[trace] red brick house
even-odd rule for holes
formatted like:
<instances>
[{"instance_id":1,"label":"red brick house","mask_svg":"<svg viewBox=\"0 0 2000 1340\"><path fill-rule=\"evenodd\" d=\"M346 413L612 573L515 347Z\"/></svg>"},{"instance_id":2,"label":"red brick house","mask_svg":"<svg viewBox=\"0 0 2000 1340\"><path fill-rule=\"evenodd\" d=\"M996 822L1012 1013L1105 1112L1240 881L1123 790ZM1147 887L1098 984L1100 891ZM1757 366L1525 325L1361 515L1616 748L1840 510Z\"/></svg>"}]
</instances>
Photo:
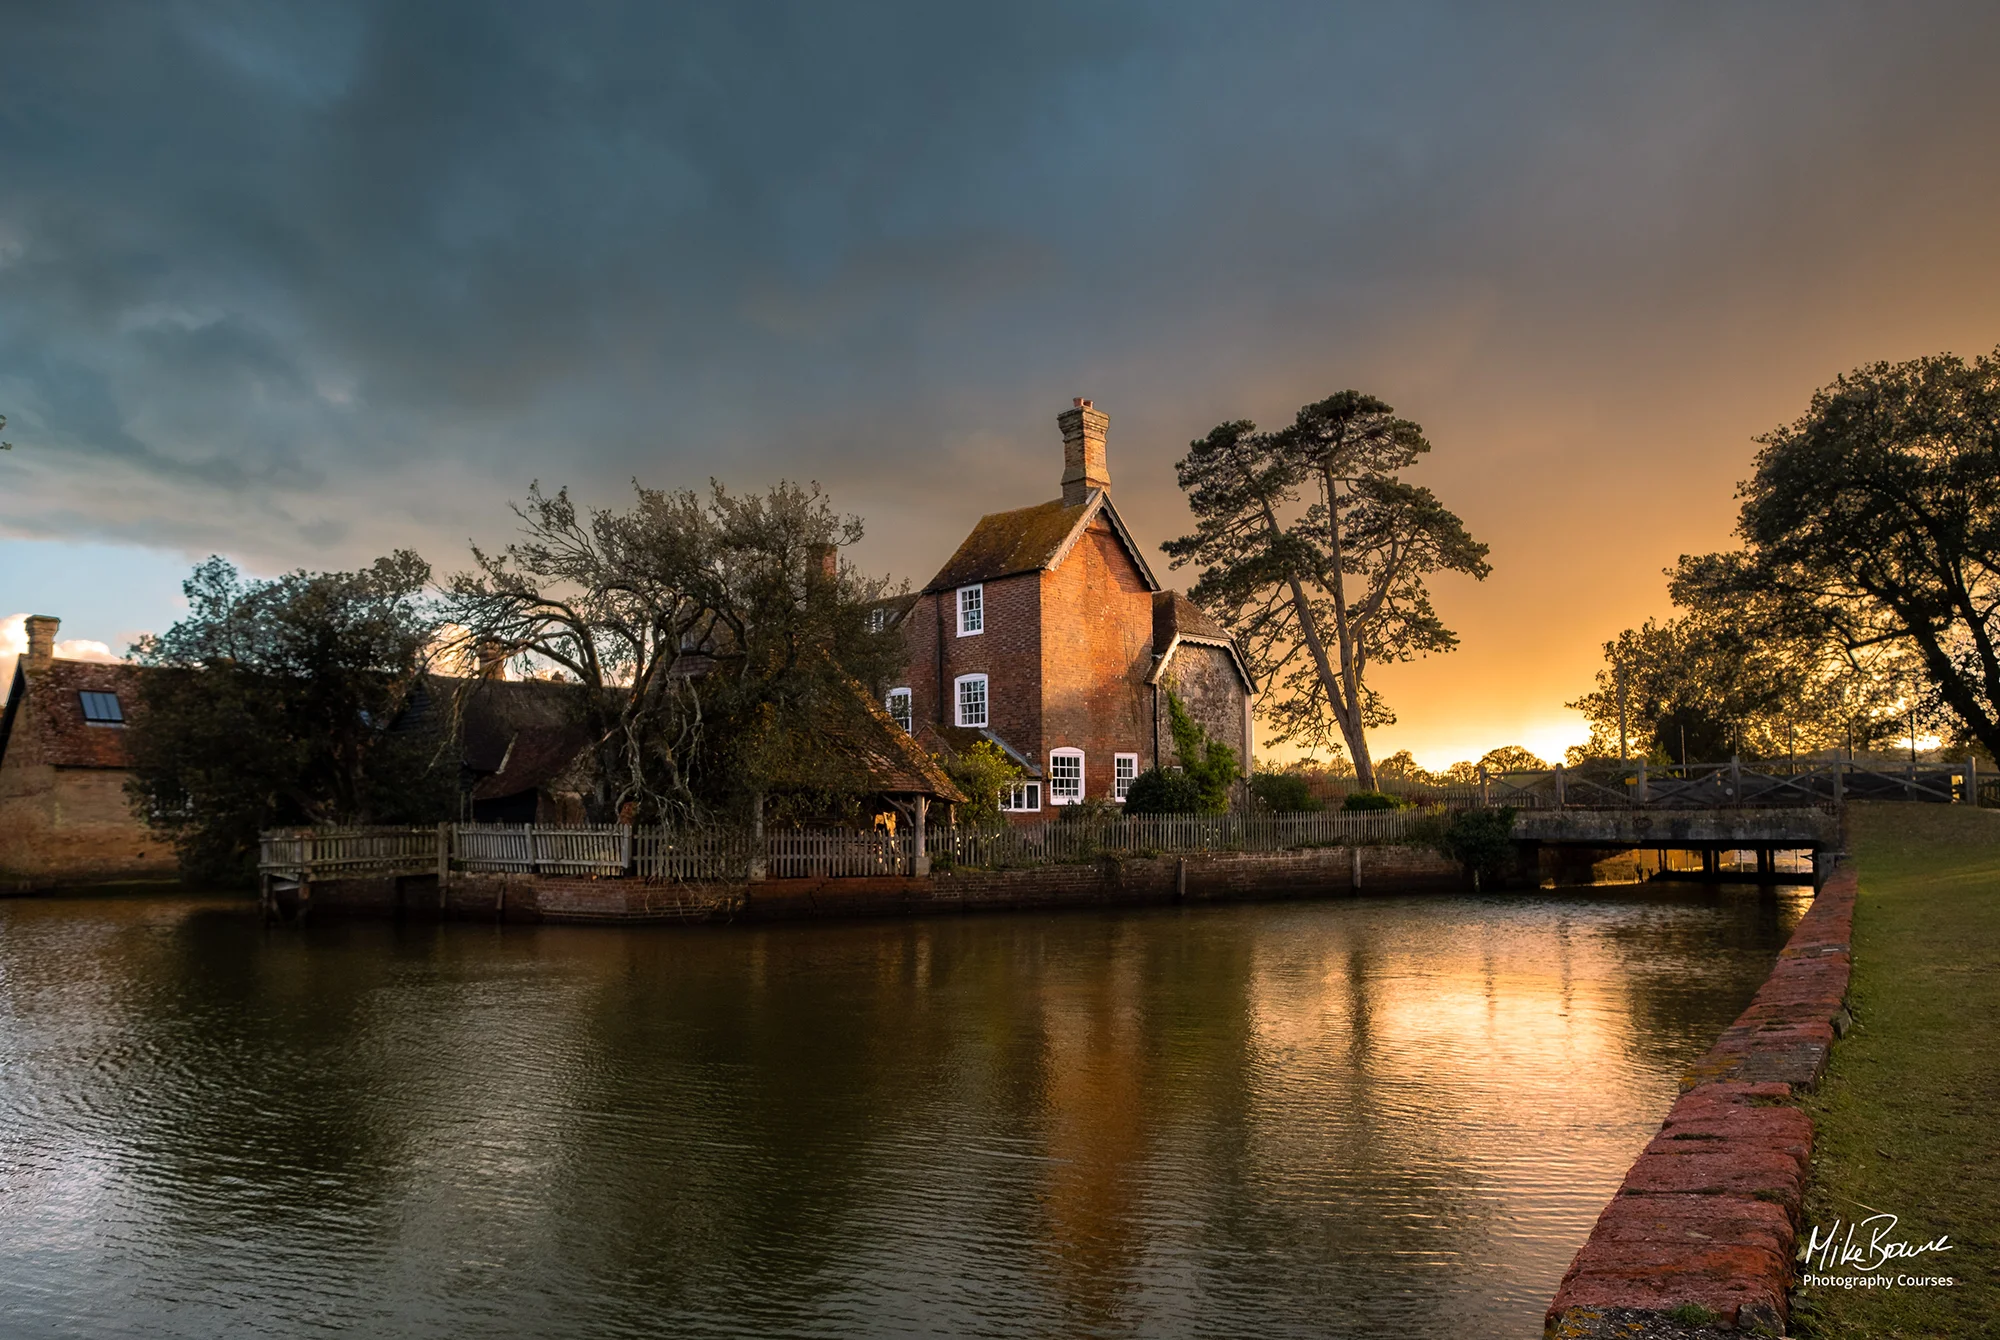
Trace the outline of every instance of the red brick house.
<instances>
[{"instance_id":1,"label":"red brick house","mask_svg":"<svg viewBox=\"0 0 2000 1340\"><path fill-rule=\"evenodd\" d=\"M176 872L176 855L170 843L152 832L133 810L124 786L133 773L124 727L138 700L142 667L62 659L53 655L59 621L45 615L27 619L28 648L18 661L0 716L0 891L169 877Z\"/></svg>"},{"instance_id":2,"label":"red brick house","mask_svg":"<svg viewBox=\"0 0 2000 1340\"><path fill-rule=\"evenodd\" d=\"M1034 506L985 515L922 592L884 606L881 617L902 630L907 656L905 678L885 695L891 717L953 749L983 735L1001 745L1028 774L1004 806L1017 814L1047 817L1051 809L1093 798L1121 801L1132 777L1154 766L1175 764L1165 694L1174 691L1210 734L1235 749L1247 776L1253 745L1250 709L1254 687L1239 650L1223 630L1184 596L1161 587L1112 500L1106 452L1107 416L1082 399L1058 416L1065 449L1060 497Z\"/></svg>"}]
</instances>

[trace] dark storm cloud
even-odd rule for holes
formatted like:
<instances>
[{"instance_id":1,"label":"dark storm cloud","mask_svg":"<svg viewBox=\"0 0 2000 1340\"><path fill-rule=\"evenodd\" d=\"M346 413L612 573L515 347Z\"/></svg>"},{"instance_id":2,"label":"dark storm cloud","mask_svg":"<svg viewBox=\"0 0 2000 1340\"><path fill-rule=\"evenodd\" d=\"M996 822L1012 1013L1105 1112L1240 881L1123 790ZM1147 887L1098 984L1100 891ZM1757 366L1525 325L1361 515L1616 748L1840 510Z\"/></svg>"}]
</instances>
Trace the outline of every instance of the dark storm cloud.
<instances>
[{"instance_id":1,"label":"dark storm cloud","mask_svg":"<svg viewBox=\"0 0 2000 1340\"><path fill-rule=\"evenodd\" d=\"M1829 285L1910 284L1909 249L1973 245L1990 179L1992 25L1982 8L1833 6L1295 7L1124 5L457 5L382 3L42 5L8 14L0 86L0 402L15 440L0 521L20 534L115 534L279 564L348 561L402 543L455 563L464 534L503 526L502 501L539 476L608 502L632 473L662 485L814 474L875 520L877 562L922 578L971 513L1053 491L1053 413L1078 391L1111 409L1119 491L1161 531L1174 522L1170 463L1176 447L1224 416L1275 415L1351 382L1383 390L1486 457L1467 482L1517 488L1535 451L1604 449L1606 414L1577 388L1616 382L1625 410L1654 412L1643 370L1697 377L1716 348L1760 346L1774 323L1821 320Z\"/></svg>"}]
</instances>

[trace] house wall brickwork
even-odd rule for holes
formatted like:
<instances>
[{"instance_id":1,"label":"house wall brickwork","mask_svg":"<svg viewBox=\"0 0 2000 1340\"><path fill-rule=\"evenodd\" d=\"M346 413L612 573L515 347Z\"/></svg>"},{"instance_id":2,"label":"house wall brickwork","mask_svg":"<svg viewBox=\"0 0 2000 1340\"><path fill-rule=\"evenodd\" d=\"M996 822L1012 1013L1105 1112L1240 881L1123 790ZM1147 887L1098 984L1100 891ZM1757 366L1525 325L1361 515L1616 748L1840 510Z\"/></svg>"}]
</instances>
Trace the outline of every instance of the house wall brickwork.
<instances>
[{"instance_id":1,"label":"house wall brickwork","mask_svg":"<svg viewBox=\"0 0 2000 1340\"><path fill-rule=\"evenodd\" d=\"M125 787L132 774L127 762L123 728L85 723L76 696L82 690L116 693L129 713L137 701L133 667L47 659L32 668L23 664L10 691L13 703L0 762L0 891L8 892L169 877L178 869L172 845L146 827L131 805Z\"/></svg>"},{"instance_id":2,"label":"house wall brickwork","mask_svg":"<svg viewBox=\"0 0 2000 1340\"><path fill-rule=\"evenodd\" d=\"M1085 798L1110 798L1113 792L1113 759L1116 752L1138 753L1141 770L1153 765L1151 691L1145 682L1153 661L1152 594L1143 576L1101 513L1089 526L1059 566L1042 574L1044 629L1039 671L1044 705L1044 735L1032 745L1045 770L1051 750L1064 747L1083 749Z\"/></svg>"}]
</instances>

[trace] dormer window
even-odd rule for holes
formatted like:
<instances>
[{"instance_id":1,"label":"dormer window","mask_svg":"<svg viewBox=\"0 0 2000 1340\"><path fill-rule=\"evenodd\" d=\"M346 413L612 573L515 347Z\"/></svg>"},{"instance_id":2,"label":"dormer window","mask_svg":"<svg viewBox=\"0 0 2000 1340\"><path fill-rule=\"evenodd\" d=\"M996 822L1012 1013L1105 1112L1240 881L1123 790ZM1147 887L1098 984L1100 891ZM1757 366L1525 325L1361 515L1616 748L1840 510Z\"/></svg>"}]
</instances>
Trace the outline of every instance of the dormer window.
<instances>
[{"instance_id":1,"label":"dormer window","mask_svg":"<svg viewBox=\"0 0 2000 1340\"><path fill-rule=\"evenodd\" d=\"M890 616L890 612L887 607L878 607L868 612L866 618L866 626L870 632L881 632L887 627Z\"/></svg>"},{"instance_id":2,"label":"dormer window","mask_svg":"<svg viewBox=\"0 0 2000 1340\"><path fill-rule=\"evenodd\" d=\"M984 628L983 607L983 585L972 585L960 588L956 591L957 609L957 632L960 637L982 633Z\"/></svg>"},{"instance_id":3,"label":"dormer window","mask_svg":"<svg viewBox=\"0 0 2000 1340\"><path fill-rule=\"evenodd\" d=\"M907 733L912 730L913 721L911 689L905 687L891 690L886 697L885 708L889 716Z\"/></svg>"},{"instance_id":4,"label":"dormer window","mask_svg":"<svg viewBox=\"0 0 2000 1340\"><path fill-rule=\"evenodd\" d=\"M954 682L956 711L955 724L961 727L986 727L988 723L988 676L983 673L958 677Z\"/></svg>"},{"instance_id":5,"label":"dormer window","mask_svg":"<svg viewBox=\"0 0 2000 1340\"><path fill-rule=\"evenodd\" d=\"M80 691L79 696L85 722L92 725L121 726L126 723L118 696L114 693L94 691Z\"/></svg>"}]
</instances>

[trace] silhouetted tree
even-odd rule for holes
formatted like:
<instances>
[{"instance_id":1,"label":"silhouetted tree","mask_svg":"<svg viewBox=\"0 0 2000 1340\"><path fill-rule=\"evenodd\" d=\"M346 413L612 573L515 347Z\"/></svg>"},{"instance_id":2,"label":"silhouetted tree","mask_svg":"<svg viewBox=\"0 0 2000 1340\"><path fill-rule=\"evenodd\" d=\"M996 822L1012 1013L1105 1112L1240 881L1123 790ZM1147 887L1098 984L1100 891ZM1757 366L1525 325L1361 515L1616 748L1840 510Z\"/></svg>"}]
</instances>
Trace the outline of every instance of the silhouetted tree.
<instances>
[{"instance_id":1,"label":"silhouetted tree","mask_svg":"<svg viewBox=\"0 0 2000 1340\"><path fill-rule=\"evenodd\" d=\"M231 564L215 556L200 564L183 588L191 609L186 618L134 647L136 659L153 670L140 678L140 706L128 727L136 768L131 794L151 825L169 835L190 878L229 880L253 874L258 833L265 828L303 824L432 822L450 816L457 798L458 762L439 736L394 728L402 707L427 666L437 618L425 594L430 569L415 553L400 551L358 572L294 572L271 580L245 582Z\"/></svg>"},{"instance_id":2,"label":"silhouetted tree","mask_svg":"<svg viewBox=\"0 0 2000 1340\"><path fill-rule=\"evenodd\" d=\"M1970 361L1946 354L1864 367L1817 391L1805 416L1762 437L1754 476L1739 489L1741 552L1684 561L1676 575L1676 597L1692 605L1761 602L1774 622L1799 638L1823 642L1858 660L1884 650L1907 650L1933 699L1991 752L2000 747L2000 352Z\"/></svg>"},{"instance_id":3,"label":"silhouetted tree","mask_svg":"<svg viewBox=\"0 0 2000 1340\"><path fill-rule=\"evenodd\" d=\"M1164 545L1175 566L1201 564L1202 574L1190 594L1238 636L1265 695L1260 708L1273 726L1272 743L1295 741L1330 748L1343 741L1363 787L1375 786L1365 731L1395 718L1365 678L1371 663L1403 661L1453 648L1457 640L1433 610L1425 578L1448 570L1484 579L1487 550L1429 490L1403 482L1397 475L1430 449L1419 427L1376 398L1348 390L1301 409L1291 427L1262 434L1247 420L1224 423L1193 444L1176 469L1198 524L1196 533Z\"/></svg>"}]
</instances>

